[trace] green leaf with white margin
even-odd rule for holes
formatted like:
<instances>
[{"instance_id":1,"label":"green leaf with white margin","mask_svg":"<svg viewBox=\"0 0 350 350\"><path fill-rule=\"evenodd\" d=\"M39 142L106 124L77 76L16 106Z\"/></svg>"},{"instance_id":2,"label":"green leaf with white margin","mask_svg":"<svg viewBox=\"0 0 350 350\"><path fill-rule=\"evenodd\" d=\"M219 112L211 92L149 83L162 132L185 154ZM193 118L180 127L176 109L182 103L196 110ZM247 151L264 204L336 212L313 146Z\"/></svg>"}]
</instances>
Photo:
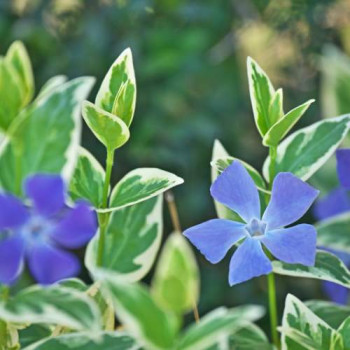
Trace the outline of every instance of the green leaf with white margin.
<instances>
[{"instance_id":1,"label":"green leaf with white margin","mask_svg":"<svg viewBox=\"0 0 350 350\"><path fill-rule=\"evenodd\" d=\"M273 120L270 119L269 112L269 108L275 94L275 91L270 80L267 75L262 69L252 58L248 57L247 62L247 69L249 85L250 97L256 125L261 135L264 136L268 130L273 124Z\"/></svg>"},{"instance_id":2,"label":"green leaf with white margin","mask_svg":"<svg viewBox=\"0 0 350 350\"><path fill-rule=\"evenodd\" d=\"M328 324L318 317L299 300L295 296L288 294L286 299L282 323L280 330L282 334L282 350L302 350L306 349L311 350L338 350L342 349L338 346L334 346L334 340L337 336L337 332L328 325Z\"/></svg>"},{"instance_id":3,"label":"green leaf with white margin","mask_svg":"<svg viewBox=\"0 0 350 350\"><path fill-rule=\"evenodd\" d=\"M283 91L280 87L275 93L270 103L268 115L269 115L269 119L271 123L271 125L274 125L279 119L283 117L284 113L283 110Z\"/></svg>"},{"instance_id":4,"label":"green leaf with white margin","mask_svg":"<svg viewBox=\"0 0 350 350\"><path fill-rule=\"evenodd\" d=\"M199 350L203 350L215 345L219 339L228 337L257 319L261 318L264 314L264 310L261 306L249 305L229 309L222 307L214 310L202 317L199 323L191 325L186 329L180 338L178 345L178 348L182 350L189 350L194 349Z\"/></svg>"},{"instance_id":5,"label":"green leaf with white margin","mask_svg":"<svg viewBox=\"0 0 350 350\"><path fill-rule=\"evenodd\" d=\"M333 254L321 250L317 251L315 265L313 266L306 266L299 264L288 264L281 261L276 260L272 262L274 272L281 275L286 275L290 276L317 279L333 282L344 286L350 289L350 272L342 261L337 257Z\"/></svg>"},{"instance_id":6,"label":"green leaf with white margin","mask_svg":"<svg viewBox=\"0 0 350 350\"><path fill-rule=\"evenodd\" d=\"M22 42L16 40L10 47L6 55L5 60L7 63L12 65L16 71L20 79L20 85L19 87L22 91L22 107L28 104L31 100L34 94L34 79L33 72L30 59L26 49Z\"/></svg>"},{"instance_id":7,"label":"green leaf with white margin","mask_svg":"<svg viewBox=\"0 0 350 350\"><path fill-rule=\"evenodd\" d=\"M92 103L88 101L84 101L82 108L82 114L85 121L98 140L109 150L112 151L124 145L128 140L130 136L129 130L127 126L122 119L100 108Z\"/></svg>"},{"instance_id":8,"label":"green leaf with white margin","mask_svg":"<svg viewBox=\"0 0 350 350\"><path fill-rule=\"evenodd\" d=\"M102 109L110 113L117 115L129 127L132 121L135 109L136 99L136 84L131 51L128 47L121 54L112 65L106 75L97 94L95 104Z\"/></svg>"},{"instance_id":9,"label":"green leaf with white margin","mask_svg":"<svg viewBox=\"0 0 350 350\"><path fill-rule=\"evenodd\" d=\"M20 77L13 65L8 63L3 57L0 57L0 130L7 131L12 123L18 115L23 106L23 92L21 88L21 84Z\"/></svg>"},{"instance_id":10,"label":"green leaf with white margin","mask_svg":"<svg viewBox=\"0 0 350 350\"><path fill-rule=\"evenodd\" d=\"M350 253L350 213L344 213L319 222L315 226L317 230L317 241L319 246L324 246L332 249L337 250L344 252Z\"/></svg>"},{"instance_id":11,"label":"green leaf with white margin","mask_svg":"<svg viewBox=\"0 0 350 350\"><path fill-rule=\"evenodd\" d=\"M163 199L161 195L138 204L116 211L111 214L108 226L106 232L102 267L121 274L130 281L137 281L143 278L149 271L153 264L160 246L162 237L163 225L162 211ZM85 257L85 264L92 274L96 268L98 241L98 236L97 234L89 244Z\"/></svg>"},{"instance_id":12,"label":"green leaf with white margin","mask_svg":"<svg viewBox=\"0 0 350 350\"><path fill-rule=\"evenodd\" d=\"M19 182L29 175L40 172L45 173L61 173L64 179L68 182L74 170L78 154L81 132L81 120L80 111L81 103L88 95L94 82L92 77L82 77L70 81L64 84L57 86L40 98L36 100L21 113L17 127L14 127L13 136L19 149L19 155L20 167ZM14 179L16 177L14 149L8 138L1 144L0 155L0 186L11 192L16 192L16 185Z\"/></svg>"},{"instance_id":13,"label":"green leaf with white margin","mask_svg":"<svg viewBox=\"0 0 350 350\"><path fill-rule=\"evenodd\" d=\"M349 130L350 115L346 115L338 117L323 120L313 124L305 128L300 129L289 136L277 147L277 154L275 172L290 172L305 181L309 178L330 158L347 134ZM264 163L263 172L265 179L269 179L269 168L270 158L268 157Z\"/></svg>"},{"instance_id":14,"label":"green leaf with white margin","mask_svg":"<svg viewBox=\"0 0 350 350\"><path fill-rule=\"evenodd\" d=\"M350 316L350 306L337 304L329 301L319 300L310 300L306 302L305 301L305 305L320 318L329 324L332 328L337 329L341 325L344 320Z\"/></svg>"},{"instance_id":15,"label":"green leaf with white margin","mask_svg":"<svg viewBox=\"0 0 350 350\"><path fill-rule=\"evenodd\" d=\"M69 191L71 198L75 201L79 199L84 199L88 201L97 208L101 205L103 197L103 188L104 182L105 172L103 168L100 164L92 155L92 154L85 149L80 146L78 160L72 177L69 186Z\"/></svg>"},{"instance_id":16,"label":"green leaf with white margin","mask_svg":"<svg viewBox=\"0 0 350 350\"><path fill-rule=\"evenodd\" d=\"M53 285L49 287L34 286L23 290L16 295L5 302L0 302L0 318L15 323L31 323L35 324L42 323L46 323L56 325L61 325L72 329L81 330L89 330L93 333L99 330L100 326L100 316L96 304L88 296L81 292L58 285Z\"/></svg>"},{"instance_id":17,"label":"green leaf with white margin","mask_svg":"<svg viewBox=\"0 0 350 350\"><path fill-rule=\"evenodd\" d=\"M173 232L167 239L164 245L159 259L156 268L153 278L151 291L154 298L160 306L167 310L181 314L190 311L198 303L199 293L199 271L194 254L188 242L180 232Z\"/></svg>"},{"instance_id":18,"label":"green leaf with white margin","mask_svg":"<svg viewBox=\"0 0 350 350\"><path fill-rule=\"evenodd\" d=\"M109 271L98 270L95 274L95 279L101 281L103 289L113 302L117 316L127 331L137 339L148 349L172 349L174 345L175 339L178 329L178 322L175 316L166 312L160 308L152 298L146 287L137 283L129 283L119 275Z\"/></svg>"},{"instance_id":19,"label":"green leaf with white margin","mask_svg":"<svg viewBox=\"0 0 350 350\"><path fill-rule=\"evenodd\" d=\"M119 210L144 201L159 195L168 190L183 183L183 179L169 172L156 168L139 168L131 171L122 178L113 189L111 195L109 208L105 209L99 209L98 212L110 212Z\"/></svg>"},{"instance_id":20,"label":"green leaf with white margin","mask_svg":"<svg viewBox=\"0 0 350 350\"><path fill-rule=\"evenodd\" d=\"M275 348L269 342L267 337L263 331L257 326L252 323L240 329L232 335L231 334L229 345L230 343L230 349L239 350L249 350L253 349L266 350L272 350ZM218 350L221 348L215 348Z\"/></svg>"},{"instance_id":21,"label":"green leaf with white margin","mask_svg":"<svg viewBox=\"0 0 350 350\"><path fill-rule=\"evenodd\" d=\"M350 317L348 317L340 326L338 329L338 331L341 337L342 337L343 349L346 350L350 350Z\"/></svg>"},{"instance_id":22,"label":"green leaf with white margin","mask_svg":"<svg viewBox=\"0 0 350 350\"><path fill-rule=\"evenodd\" d=\"M67 82L68 78L64 75L56 75L58 76L54 76L48 80L47 81L42 87L39 92L37 98L39 98L50 92L57 87Z\"/></svg>"},{"instance_id":23,"label":"green leaf with white margin","mask_svg":"<svg viewBox=\"0 0 350 350\"><path fill-rule=\"evenodd\" d=\"M79 333L67 334L56 337L47 338L23 349L24 350L136 350L141 349L137 344L136 340L129 336L127 333L115 331L116 332L103 332L93 335L83 332Z\"/></svg>"},{"instance_id":24,"label":"green leaf with white margin","mask_svg":"<svg viewBox=\"0 0 350 350\"><path fill-rule=\"evenodd\" d=\"M278 146L279 143L299 120L309 107L315 100L312 99L299 106L294 108L285 115L270 128L266 134L263 139L263 145L268 146Z\"/></svg>"},{"instance_id":25,"label":"green leaf with white margin","mask_svg":"<svg viewBox=\"0 0 350 350\"><path fill-rule=\"evenodd\" d=\"M222 219L227 219L235 221L241 221L241 219L237 214L227 207L217 201L214 200L214 203L216 211L218 217ZM230 157L229 156L229 155L219 140L215 140L214 142L212 155L211 164L215 163L217 159ZM215 166L211 166L211 178L212 184L220 174L220 173Z\"/></svg>"}]
</instances>

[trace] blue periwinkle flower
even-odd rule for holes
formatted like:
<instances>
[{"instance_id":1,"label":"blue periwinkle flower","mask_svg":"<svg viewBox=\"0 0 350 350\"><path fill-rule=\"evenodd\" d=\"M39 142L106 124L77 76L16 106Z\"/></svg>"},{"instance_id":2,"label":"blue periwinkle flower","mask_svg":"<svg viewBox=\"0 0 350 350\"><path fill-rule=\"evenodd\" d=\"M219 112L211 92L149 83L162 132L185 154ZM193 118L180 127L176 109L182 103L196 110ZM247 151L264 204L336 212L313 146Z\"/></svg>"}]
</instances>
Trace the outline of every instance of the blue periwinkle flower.
<instances>
[{"instance_id":1,"label":"blue periwinkle flower","mask_svg":"<svg viewBox=\"0 0 350 350\"><path fill-rule=\"evenodd\" d=\"M257 187L247 171L239 161L234 161L230 166L226 168L211 186L211 195L219 202L233 210L243 219L245 223L222 219L213 219L186 230L184 234L202 253L211 263L217 263L222 260L233 245L240 243L231 259L229 269L229 282L231 286L261 275L269 274L272 270L272 264L263 249L263 245L278 259L288 263L298 263L309 266L314 265L316 250L316 230L312 225L301 224L287 228L283 228L294 222L303 216L318 195L318 191L290 173L279 173L274 180L270 202L262 216L260 212L260 201Z\"/></svg>"},{"instance_id":2,"label":"blue periwinkle flower","mask_svg":"<svg viewBox=\"0 0 350 350\"><path fill-rule=\"evenodd\" d=\"M337 165L337 172L339 181L341 186L332 191L326 196L318 201L315 206L313 211L315 216L318 220L324 220L346 212L350 212L350 202L348 194L348 190L350 190L350 149L340 149L336 151ZM332 282L323 282L323 289L332 301L341 304L346 304L349 296L349 293L347 288ZM345 252L321 247L325 250L329 251L337 256L350 268L350 254Z\"/></svg>"},{"instance_id":3,"label":"blue periwinkle flower","mask_svg":"<svg viewBox=\"0 0 350 350\"><path fill-rule=\"evenodd\" d=\"M85 202L78 203L72 209L65 206L65 187L62 179L59 175L37 174L26 179L24 186L25 192L30 201L31 206L27 206L18 198L10 194L0 194L0 282L4 284L11 284L17 279L23 269L25 259L34 278L41 284L51 284L61 279L71 277L77 274L80 268L79 260L71 253L64 250L80 248L89 241L96 232L97 226L95 214Z\"/></svg>"}]
</instances>

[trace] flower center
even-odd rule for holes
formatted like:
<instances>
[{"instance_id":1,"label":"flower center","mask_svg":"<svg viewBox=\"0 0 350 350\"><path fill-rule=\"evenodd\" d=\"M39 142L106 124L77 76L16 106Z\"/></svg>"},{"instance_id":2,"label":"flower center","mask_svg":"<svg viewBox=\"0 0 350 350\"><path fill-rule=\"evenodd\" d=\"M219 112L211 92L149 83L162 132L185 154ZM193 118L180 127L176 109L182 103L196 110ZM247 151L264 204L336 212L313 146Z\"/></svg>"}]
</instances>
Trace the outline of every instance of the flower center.
<instances>
[{"instance_id":1,"label":"flower center","mask_svg":"<svg viewBox=\"0 0 350 350\"><path fill-rule=\"evenodd\" d=\"M25 240L30 242L47 241L49 237L49 235L52 230L52 223L48 220L42 217L37 215L33 215L28 221L26 224L21 227L20 232L22 236Z\"/></svg>"},{"instance_id":2,"label":"flower center","mask_svg":"<svg viewBox=\"0 0 350 350\"><path fill-rule=\"evenodd\" d=\"M266 227L266 223L263 222L257 219L252 219L250 223L245 226L245 228L248 233L250 237L257 237L261 236L265 234Z\"/></svg>"}]
</instances>

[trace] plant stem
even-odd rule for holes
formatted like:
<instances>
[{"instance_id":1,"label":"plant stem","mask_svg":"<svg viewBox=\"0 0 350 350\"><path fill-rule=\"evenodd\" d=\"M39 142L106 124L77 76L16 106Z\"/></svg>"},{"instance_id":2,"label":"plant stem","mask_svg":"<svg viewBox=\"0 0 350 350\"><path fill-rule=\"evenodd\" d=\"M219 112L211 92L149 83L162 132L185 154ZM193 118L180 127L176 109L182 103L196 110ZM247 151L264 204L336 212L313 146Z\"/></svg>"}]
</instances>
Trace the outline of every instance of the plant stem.
<instances>
[{"instance_id":1,"label":"plant stem","mask_svg":"<svg viewBox=\"0 0 350 350\"><path fill-rule=\"evenodd\" d=\"M267 276L268 286L269 308L270 321L271 333L272 340L277 349L280 349L280 343L277 328L278 324L277 307L276 292L275 281L275 277L273 272L272 272Z\"/></svg>"},{"instance_id":2,"label":"plant stem","mask_svg":"<svg viewBox=\"0 0 350 350\"><path fill-rule=\"evenodd\" d=\"M267 275L268 288L269 310L271 333L271 337L273 342L277 349L280 349L280 342L278 332L277 330L278 322L277 302L276 293L275 277L273 272ZM277 154L277 147L270 146L269 151L270 158L269 175L270 173L269 180L269 188L271 191L273 182L275 175L275 166ZM267 254L270 260L274 260L271 254L268 250ZM270 198L270 194L266 198L266 205L268 205Z\"/></svg>"},{"instance_id":3,"label":"plant stem","mask_svg":"<svg viewBox=\"0 0 350 350\"><path fill-rule=\"evenodd\" d=\"M165 193L165 199L167 203L171 218L172 223L175 231L181 235L182 231L175 199L173 194L170 190ZM195 320L196 324L200 322L200 318L198 308L194 298L193 299L193 313Z\"/></svg>"},{"instance_id":4,"label":"plant stem","mask_svg":"<svg viewBox=\"0 0 350 350\"><path fill-rule=\"evenodd\" d=\"M105 242L105 235L109 217L109 213L99 213L98 217L99 223L99 240L98 245L97 266L101 266L103 262L103 257ZM104 182L103 193L101 208L103 209L107 208L108 204L108 194L111 176L114 159L114 150L108 149L107 148L106 169L105 178Z\"/></svg>"},{"instance_id":5,"label":"plant stem","mask_svg":"<svg viewBox=\"0 0 350 350\"><path fill-rule=\"evenodd\" d=\"M269 149L270 161L269 172L270 176L269 178L270 188L271 188L273 180L275 176L275 166L277 154L277 147L271 146Z\"/></svg>"}]
</instances>

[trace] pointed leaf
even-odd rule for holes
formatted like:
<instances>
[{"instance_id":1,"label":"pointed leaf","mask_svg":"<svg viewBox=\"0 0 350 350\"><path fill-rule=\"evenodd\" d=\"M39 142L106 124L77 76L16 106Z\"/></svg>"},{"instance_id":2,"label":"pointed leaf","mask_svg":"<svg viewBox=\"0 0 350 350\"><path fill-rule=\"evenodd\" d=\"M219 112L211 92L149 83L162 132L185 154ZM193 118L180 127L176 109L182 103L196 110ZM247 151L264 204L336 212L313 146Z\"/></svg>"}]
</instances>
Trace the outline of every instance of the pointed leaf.
<instances>
[{"instance_id":1,"label":"pointed leaf","mask_svg":"<svg viewBox=\"0 0 350 350\"><path fill-rule=\"evenodd\" d=\"M288 294L285 305L283 316L282 326L280 330L282 334L282 350L297 349L295 350L310 349L326 350L333 349L332 345L332 340L336 332L326 323L318 317L299 300L295 296Z\"/></svg>"},{"instance_id":2,"label":"pointed leaf","mask_svg":"<svg viewBox=\"0 0 350 350\"><path fill-rule=\"evenodd\" d=\"M102 286L113 302L118 317L127 330L147 348L152 349L172 349L177 331L177 323L173 317L161 309L159 307L151 297L149 293L145 287L137 283L132 284L127 282L119 276L110 272L99 271L95 277L102 282Z\"/></svg>"},{"instance_id":3,"label":"pointed leaf","mask_svg":"<svg viewBox=\"0 0 350 350\"><path fill-rule=\"evenodd\" d=\"M216 344L221 337L226 337L249 325L251 321L255 321L263 316L264 312L263 308L253 305L245 305L245 306L229 309L221 307L212 311L203 317L202 317L200 323L191 325L186 329L184 333L180 338L178 348L182 350L189 350L193 349L200 350L204 350Z\"/></svg>"},{"instance_id":4,"label":"pointed leaf","mask_svg":"<svg viewBox=\"0 0 350 350\"><path fill-rule=\"evenodd\" d=\"M22 107L28 104L31 100L34 94L34 81L33 72L30 59L25 47L21 41L15 41L10 47L6 55L5 60L13 66L20 78L20 85L19 87L22 91L22 97L23 95L22 103Z\"/></svg>"},{"instance_id":5,"label":"pointed leaf","mask_svg":"<svg viewBox=\"0 0 350 350\"><path fill-rule=\"evenodd\" d=\"M161 196L143 202L112 213L110 219L106 234L103 261L103 267L121 274L130 281L137 281L143 278L149 271L153 264L161 243L163 226L162 211L162 205L163 201ZM89 243L85 259L85 264L92 274L96 268L98 241L98 235Z\"/></svg>"},{"instance_id":6,"label":"pointed leaf","mask_svg":"<svg viewBox=\"0 0 350 350\"><path fill-rule=\"evenodd\" d=\"M108 149L112 151L119 148L127 142L130 136L129 130L126 124L118 117L110 113L103 110L97 106L88 101L84 101L82 108L83 117L85 121L98 140Z\"/></svg>"},{"instance_id":7,"label":"pointed leaf","mask_svg":"<svg viewBox=\"0 0 350 350\"><path fill-rule=\"evenodd\" d=\"M283 91L282 89L278 89L273 96L271 101L270 103L269 110L268 114L272 126L273 125L283 116Z\"/></svg>"},{"instance_id":8,"label":"pointed leaf","mask_svg":"<svg viewBox=\"0 0 350 350\"><path fill-rule=\"evenodd\" d=\"M266 134L263 139L263 144L266 146L277 146L279 143L287 134L298 121L306 111L309 107L315 100L310 100L295 108L290 111L284 116L275 124L270 128Z\"/></svg>"},{"instance_id":9,"label":"pointed leaf","mask_svg":"<svg viewBox=\"0 0 350 350\"><path fill-rule=\"evenodd\" d=\"M319 246L324 246L336 250L349 253L350 255L350 213L343 213L345 214L338 215L322 221L316 224L317 234L317 241Z\"/></svg>"},{"instance_id":10,"label":"pointed leaf","mask_svg":"<svg viewBox=\"0 0 350 350\"><path fill-rule=\"evenodd\" d=\"M344 115L344 116L323 120L301 129L295 132L285 139L277 148L277 154L275 172L290 172L305 181L313 175L331 156L348 133L349 127L350 115ZM265 160L263 172L265 179L270 179L269 169L270 157Z\"/></svg>"},{"instance_id":11,"label":"pointed leaf","mask_svg":"<svg viewBox=\"0 0 350 350\"><path fill-rule=\"evenodd\" d=\"M333 282L344 286L350 289L350 272L345 265L339 258L332 254L328 252L322 251L318 251L316 255L316 261L314 266L306 266L299 264L288 264L281 261L273 261L273 271L278 274L299 277L318 279Z\"/></svg>"},{"instance_id":12,"label":"pointed leaf","mask_svg":"<svg viewBox=\"0 0 350 350\"><path fill-rule=\"evenodd\" d=\"M122 53L116 60L110 68L105 77L97 94L95 104L102 109L108 112L116 115L123 120L126 125L130 127L134 113L136 101L136 85L132 58L132 54L130 49L126 49Z\"/></svg>"},{"instance_id":13,"label":"pointed leaf","mask_svg":"<svg viewBox=\"0 0 350 350\"><path fill-rule=\"evenodd\" d=\"M168 190L183 183L183 179L169 172L155 168L139 168L133 170L123 177L114 188L111 193L110 208L106 209L100 209L99 212L109 212L119 210L124 208L141 202L159 195Z\"/></svg>"},{"instance_id":14,"label":"pointed leaf","mask_svg":"<svg viewBox=\"0 0 350 350\"><path fill-rule=\"evenodd\" d=\"M60 325L79 330L90 330L94 332L98 330L100 326L100 316L97 307L93 301L83 293L75 290L57 285L49 287L34 286L23 290L6 302L0 302L0 317L10 322L23 323L44 323Z\"/></svg>"},{"instance_id":15,"label":"pointed leaf","mask_svg":"<svg viewBox=\"0 0 350 350\"><path fill-rule=\"evenodd\" d=\"M123 332L119 332L103 332L92 335L87 332L83 333L79 333L67 334L56 337L51 337L31 345L22 350L136 350L140 349L135 340L127 334Z\"/></svg>"},{"instance_id":16,"label":"pointed leaf","mask_svg":"<svg viewBox=\"0 0 350 350\"><path fill-rule=\"evenodd\" d=\"M81 77L58 86L31 104L21 115L18 124L14 129L12 137L16 139L17 150L14 149L8 139L1 144L0 155L0 187L12 192L16 192L16 185L14 179L18 178L18 184L21 188L23 179L30 174L41 172L46 173L61 173L65 180L69 180L73 172L77 158L77 153L80 141L81 127L80 107L82 100L86 98L95 80L89 77ZM15 151L18 155L17 160L20 164L15 165ZM19 172L19 176L15 174Z\"/></svg>"},{"instance_id":17,"label":"pointed leaf","mask_svg":"<svg viewBox=\"0 0 350 350\"><path fill-rule=\"evenodd\" d=\"M79 150L79 155L77 163L72 177L70 182L69 191L71 198L75 201L79 199L84 199L88 201L97 208L101 205L102 201L105 172L103 168L97 160L85 149L81 147Z\"/></svg>"},{"instance_id":18,"label":"pointed leaf","mask_svg":"<svg viewBox=\"0 0 350 350\"><path fill-rule=\"evenodd\" d=\"M247 64L247 68L249 85L250 97L255 120L256 125L261 135L264 136L268 130L273 124L273 122L270 118L269 113L269 109L270 105L275 93L275 91L270 80L265 72L261 68L252 58L248 57Z\"/></svg>"},{"instance_id":19,"label":"pointed leaf","mask_svg":"<svg viewBox=\"0 0 350 350\"><path fill-rule=\"evenodd\" d=\"M191 310L198 303L199 291L199 272L195 257L188 242L180 232L174 232L168 238L162 250L161 255L158 261L152 284L152 294L154 298L164 309L172 311L176 313L185 313Z\"/></svg>"}]
</instances>

